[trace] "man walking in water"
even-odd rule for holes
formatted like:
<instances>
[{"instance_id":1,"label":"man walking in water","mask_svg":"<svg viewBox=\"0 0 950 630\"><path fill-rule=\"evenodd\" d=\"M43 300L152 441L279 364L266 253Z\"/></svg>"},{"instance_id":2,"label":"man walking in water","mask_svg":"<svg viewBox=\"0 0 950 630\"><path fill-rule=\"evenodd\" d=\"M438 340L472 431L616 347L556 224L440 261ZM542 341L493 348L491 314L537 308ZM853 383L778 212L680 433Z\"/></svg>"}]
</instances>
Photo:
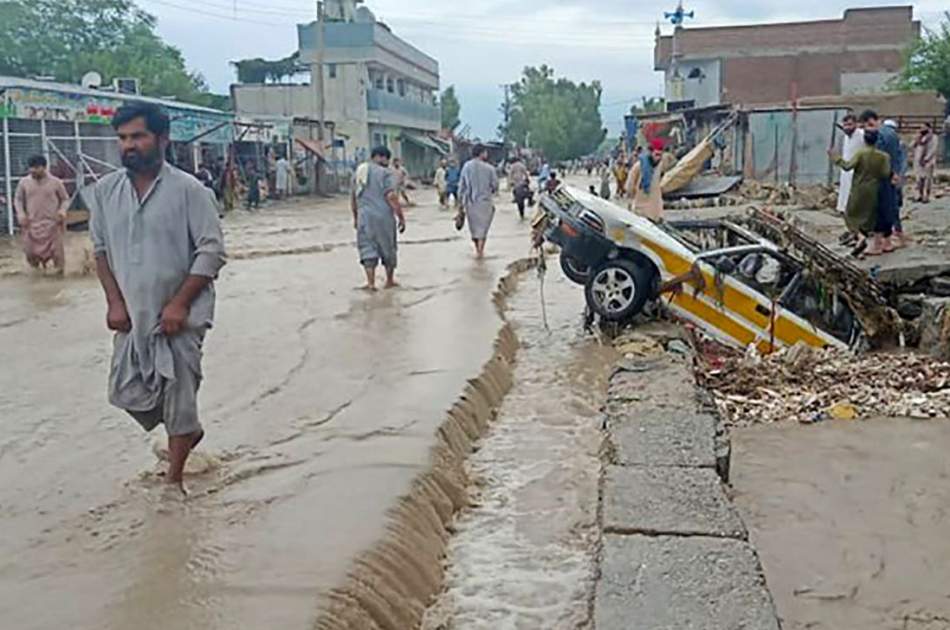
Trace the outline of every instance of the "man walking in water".
<instances>
[{"instance_id":1,"label":"man walking in water","mask_svg":"<svg viewBox=\"0 0 950 630\"><path fill-rule=\"evenodd\" d=\"M389 289L398 286L395 280L395 272L397 265L397 231L402 234L407 226L399 198L397 175L388 165L392 153L384 146L373 148L370 161L360 165L355 174L351 197L351 204L359 254L366 278L365 290L376 291L376 268L381 263L385 269L387 278L385 288Z\"/></svg>"},{"instance_id":2,"label":"man walking in water","mask_svg":"<svg viewBox=\"0 0 950 630\"><path fill-rule=\"evenodd\" d=\"M120 107L113 119L124 169L106 176L85 195L91 210L91 231L98 275L107 299L107 327L115 333L109 381L109 401L135 418L147 432L164 423L168 436L169 458L167 481L185 492L182 477L186 459L204 435L197 407L197 394L202 378L201 364L203 339L212 325L215 301L213 281L225 263L224 243L213 194L194 177L167 164L163 158L169 143L169 116L154 104L135 103Z\"/></svg>"},{"instance_id":3,"label":"man walking in water","mask_svg":"<svg viewBox=\"0 0 950 630\"><path fill-rule=\"evenodd\" d=\"M498 179L496 169L488 163L488 148L478 144L473 151L473 159L468 161L462 170L459 194L461 205L461 211L467 218L471 235L478 259L483 259L488 232L491 226L495 211L493 199L498 190Z\"/></svg>"},{"instance_id":4,"label":"man walking in water","mask_svg":"<svg viewBox=\"0 0 950 630\"><path fill-rule=\"evenodd\" d=\"M29 175L19 182L14 197L14 205L18 222L22 230L22 245L29 265L34 268L43 267L52 260L57 271L62 274L65 266L64 237L66 214L70 200L62 181L47 172L47 162L45 156L37 155L28 159Z\"/></svg>"}]
</instances>

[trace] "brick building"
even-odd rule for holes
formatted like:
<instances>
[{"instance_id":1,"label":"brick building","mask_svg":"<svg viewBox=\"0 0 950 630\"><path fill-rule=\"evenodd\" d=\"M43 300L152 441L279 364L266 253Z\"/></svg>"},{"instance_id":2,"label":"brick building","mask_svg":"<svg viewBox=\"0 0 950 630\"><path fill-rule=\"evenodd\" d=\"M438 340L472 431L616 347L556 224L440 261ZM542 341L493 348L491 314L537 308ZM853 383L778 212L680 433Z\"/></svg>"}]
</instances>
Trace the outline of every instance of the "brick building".
<instances>
[{"instance_id":1,"label":"brick building","mask_svg":"<svg viewBox=\"0 0 950 630\"><path fill-rule=\"evenodd\" d=\"M677 28L673 35L661 36L658 29L655 50L655 69L665 73L666 99L683 107L701 107L723 104L771 104L785 102L797 97L856 94L880 91L885 83L901 70L905 47L920 34L921 24L913 19L913 6L848 9L842 19L805 22L704 28Z\"/></svg>"}]
</instances>

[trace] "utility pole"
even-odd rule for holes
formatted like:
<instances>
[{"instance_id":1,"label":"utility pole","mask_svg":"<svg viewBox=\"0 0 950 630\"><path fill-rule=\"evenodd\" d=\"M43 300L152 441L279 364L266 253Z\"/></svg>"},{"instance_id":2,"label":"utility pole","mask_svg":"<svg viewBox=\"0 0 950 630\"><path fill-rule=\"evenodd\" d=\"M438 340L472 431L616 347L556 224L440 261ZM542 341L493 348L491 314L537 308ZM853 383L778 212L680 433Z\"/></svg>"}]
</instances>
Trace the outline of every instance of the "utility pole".
<instances>
[{"instance_id":1,"label":"utility pole","mask_svg":"<svg viewBox=\"0 0 950 630\"><path fill-rule=\"evenodd\" d=\"M504 131L502 141L507 144L510 134L510 125L511 103L510 95L511 89L511 84L503 84L501 86L504 92L503 112L503 127Z\"/></svg>"},{"instance_id":2,"label":"utility pole","mask_svg":"<svg viewBox=\"0 0 950 630\"><path fill-rule=\"evenodd\" d=\"M318 0L317 5L318 38L317 59L317 75L316 86L318 98L318 138L322 144L324 140L325 114L325 90L324 69L325 47L325 6L323 1Z\"/></svg>"}]
</instances>

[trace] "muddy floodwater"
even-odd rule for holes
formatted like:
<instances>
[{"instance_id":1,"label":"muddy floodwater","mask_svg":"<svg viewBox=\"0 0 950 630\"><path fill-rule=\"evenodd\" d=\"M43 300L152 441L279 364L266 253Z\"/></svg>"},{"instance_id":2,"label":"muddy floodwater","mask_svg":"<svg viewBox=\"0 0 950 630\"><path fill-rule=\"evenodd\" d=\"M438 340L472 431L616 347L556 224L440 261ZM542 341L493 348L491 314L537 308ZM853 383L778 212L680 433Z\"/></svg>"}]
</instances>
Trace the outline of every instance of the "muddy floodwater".
<instances>
[{"instance_id":1,"label":"muddy floodwater","mask_svg":"<svg viewBox=\"0 0 950 630\"><path fill-rule=\"evenodd\" d=\"M485 262L474 262L469 242L452 228L452 214L435 208L432 191L420 191L425 203L409 211L409 229L400 248L402 289L370 295L356 290L361 280L346 201L289 204L253 215L237 212L225 221L231 260L219 280L216 326L207 339L201 402L207 436L186 480L192 494L185 502L167 492L156 472L162 469L152 448L164 435L146 436L129 417L107 405L105 390L110 347L102 293L93 277L45 278L17 272L17 257L5 256L0 281L0 343L4 365L0 378L0 522L0 626L19 630L154 629L312 628L326 593L341 581L355 555L381 537L385 513L427 464L435 430L466 383L488 359L502 323L490 295L509 262L528 254L528 229L502 197ZM574 398L579 414L591 413L579 396ZM531 535L546 536L539 522ZM524 403L511 414L528 414Z\"/></svg>"},{"instance_id":2,"label":"muddy floodwater","mask_svg":"<svg viewBox=\"0 0 950 630\"><path fill-rule=\"evenodd\" d=\"M784 629L793 630L946 630L950 623L950 422L879 419L865 422L837 422L808 427L793 425L746 428L733 433L733 478L738 504L761 559Z\"/></svg>"},{"instance_id":3,"label":"muddy floodwater","mask_svg":"<svg viewBox=\"0 0 950 630\"><path fill-rule=\"evenodd\" d=\"M597 514L600 453L603 441L601 410L615 350L582 331L584 300L581 289L567 281L558 269L551 269L544 284L549 330L545 328L540 302L539 282L534 274L522 278L513 297L508 300L507 315L522 345L515 367L515 382L478 452L470 459L475 506L458 517L456 536L450 541L445 591L428 613L424 630L453 629L470 630L589 628L598 533Z\"/></svg>"}]
</instances>

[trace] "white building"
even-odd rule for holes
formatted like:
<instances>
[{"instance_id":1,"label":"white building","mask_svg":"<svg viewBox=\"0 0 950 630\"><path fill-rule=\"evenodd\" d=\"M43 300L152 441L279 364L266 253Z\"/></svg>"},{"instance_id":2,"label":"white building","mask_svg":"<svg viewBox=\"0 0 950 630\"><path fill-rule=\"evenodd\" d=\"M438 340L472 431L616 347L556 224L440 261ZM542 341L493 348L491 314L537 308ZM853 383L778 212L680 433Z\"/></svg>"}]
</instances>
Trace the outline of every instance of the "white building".
<instances>
[{"instance_id":1,"label":"white building","mask_svg":"<svg viewBox=\"0 0 950 630\"><path fill-rule=\"evenodd\" d=\"M324 20L298 26L300 62L310 68L311 82L304 85L234 85L231 90L237 115L316 121L325 120L324 145L332 140L345 151L348 160L365 158L372 146L385 145L405 160L411 173L421 175L431 171L442 147L434 138L441 126L441 111L438 103L439 75L438 62L395 35L365 7L357 6L359 0L328 0L324 6Z\"/></svg>"}]
</instances>

